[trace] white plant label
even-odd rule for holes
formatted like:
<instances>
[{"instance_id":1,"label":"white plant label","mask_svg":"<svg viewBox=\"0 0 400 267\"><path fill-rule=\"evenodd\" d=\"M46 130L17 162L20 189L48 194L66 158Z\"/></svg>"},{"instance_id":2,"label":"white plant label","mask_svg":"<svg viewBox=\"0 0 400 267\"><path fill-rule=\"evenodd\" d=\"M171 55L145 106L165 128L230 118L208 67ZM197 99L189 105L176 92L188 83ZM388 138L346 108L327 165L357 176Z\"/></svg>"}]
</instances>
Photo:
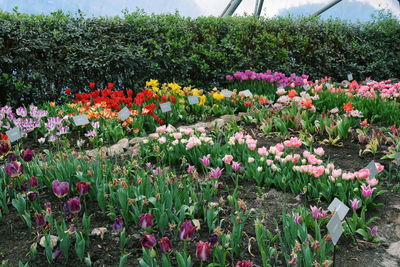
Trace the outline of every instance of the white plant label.
<instances>
[{"instance_id":1,"label":"white plant label","mask_svg":"<svg viewBox=\"0 0 400 267\"><path fill-rule=\"evenodd\" d=\"M171 106L171 102L167 102L160 104L161 111L164 113L169 112L172 110Z\"/></svg>"},{"instance_id":2,"label":"white plant label","mask_svg":"<svg viewBox=\"0 0 400 267\"><path fill-rule=\"evenodd\" d=\"M221 91L221 92L226 98L230 98L232 96L233 92L229 90L224 89L224 90Z\"/></svg>"},{"instance_id":3,"label":"white plant label","mask_svg":"<svg viewBox=\"0 0 400 267\"><path fill-rule=\"evenodd\" d=\"M366 170L367 168L370 172L369 178L372 178L376 176L377 173L378 175L378 171L375 164L374 160L373 160L367 165Z\"/></svg>"},{"instance_id":4,"label":"white plant label","mask_svg":"<svg viewBox=\"0 0 400 267\"><path fill-rule=\"evenodd\" d=\"M351 81L353 80L353 76L352 73L349 73L347 76L348 80Z\"/></svg>"},{"instance_id":5,"label":"white plant label","mask_svg":"<svg viewBox=\"0 0 400 267\"><path fill-rule=\"evenodd\" d=\"M340 237L344 231L341 220L340 219L338 213L335 213L332 217L330 221L328 222L327 227L329 233L331 237L333 244L336 245Z\"/></svg>"},{"instance_id":6,"label":"white plant label","mask_svg":"<svg viewBox=\"0 0 400 267\"><path fill-rule=\"evenodd\" d=\"M245 97L251 97L252 96L252 92L251 94L250 90L246 90L239 92Z\"/></svg>"},{"instance_id":7,"label":"white plant label","mask_svg":"<svg viewBox=\"0 0 400 267\"><path fill-rule=\"evenodd\" d=\"M343 220L348 212L349 211L349 207L348 207L342 202L339 199L335 198L331 203L328 208L329 211L337 213L339 216L340 220Z\"/></svg>"},{"instance_id":8,"label":"white plant label","mask_svg":"<svg viewBox=\"0 0 400 267\"><path fill-rule=\"evenodd\" d=\"M129 118L129 117L131 114L130 110L126 107L123 108L123 109L118 112L118 115L121 120L124 121Z\"/></svg>"},{"instance_id":9,"label":"white plant label","mask_svg":"<svg viewBox=\"0 0 400 267\"><path fill-rule=\"evenodd\" d=\"M84 125L89 124L89 119L88 121L87 115L77 115L79 116L74 116L73 119L76 126L80 126Z\"/></svg>"},{"instance_id":10,"label":"white plant label","mask_svg":"<svg viewBox=\"0 0 400 267\"><path fill-rule=\"evenodd\" d=\"M20 128L18 127L16 127L11 129L7 131L6 130L6 135L7 135L11 143L12 142L16 141L22 138L22 133Z\"/></svg>"},{"instance_id":11,"label":"white plant label","mask_svg":"<svg viewBox=\"0 0 400 267\"><path fill-rule=\"evenodd\" d=\"M188 96L188 101L190 105L199 104L200 101L198 96Z\"/></svg>"},{"instance_id":12,"label":"white plant label","mask_svg":"<svg viewBox=\"0 0 400 267\"><path fill-rule=\"evenodd\" d=\"M303 89L307 91L311 88L307 85L303 85Z\"/></svg>"}]
</instances>

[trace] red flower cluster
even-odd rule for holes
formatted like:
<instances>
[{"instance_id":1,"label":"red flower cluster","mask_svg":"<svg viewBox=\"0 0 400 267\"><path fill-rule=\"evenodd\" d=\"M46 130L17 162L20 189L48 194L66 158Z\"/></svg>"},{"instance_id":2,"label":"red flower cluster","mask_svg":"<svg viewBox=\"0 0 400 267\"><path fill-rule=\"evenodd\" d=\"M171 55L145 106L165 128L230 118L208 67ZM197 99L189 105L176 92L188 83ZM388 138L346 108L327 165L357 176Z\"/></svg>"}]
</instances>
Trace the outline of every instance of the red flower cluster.
<instances>
[{"instance_id":1,"label":"red flower cluster","mask_svg":"<svg viewBox=\"0 0 400 267\"><path fill-rule=\"evenodd\" d=\"M136 95L134 99L135 104L139 106L140 106L147 100L151 100L153 97L153 92L149 90L145 90L144 88L144 90Z\"/></svg>"},{"instance_id":2,"label":"red flower cluster","mask_svg":"<svg viewBox=\"0 0 400 267\"><path fill-rule=\"evenodd\" d=\"M79 93L74 96L78 99L73 100L76 103L80 103L88 105L100 103L105 102L108 108L119 111L123 105L128 107L132 107L132 98L133 90L128 90L126 96L124 91L121 90L117 91L112 91L113 85L112 83L109 83L107 89L99 90L94 91L90 93Z\"/></svg>"}]
</instances>

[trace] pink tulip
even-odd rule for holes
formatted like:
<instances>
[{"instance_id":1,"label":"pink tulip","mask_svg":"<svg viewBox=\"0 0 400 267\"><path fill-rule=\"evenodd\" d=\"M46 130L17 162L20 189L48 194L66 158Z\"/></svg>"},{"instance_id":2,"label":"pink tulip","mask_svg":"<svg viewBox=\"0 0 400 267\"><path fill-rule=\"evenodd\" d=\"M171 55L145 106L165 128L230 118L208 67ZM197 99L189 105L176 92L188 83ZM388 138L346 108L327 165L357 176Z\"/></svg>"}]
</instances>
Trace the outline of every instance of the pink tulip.
<instances>
[{"instance_id":1,"label":"pink tulip","mask_svg":"<svg viewBox=\"0 0 400 267\"><path fill-rule=\"evenodd\" d=\"M321 147L316 148L314 149L314 153L319 156L323 156L325 153L324 149Z\"/></svg>"},{"instance_id":2,"label":"pink tulip","mask_svg":"<svg viewBox=\"0 0 400 267\"><path fill-rule=\"evenodd\" d=\"M210 155L206 156L202 157L204 158L200 158L200 160L203 164L205 166L209 166L210 164Z\"/></svg>"},{"instance_id":3,"label":"pink tulip","mask_svg":"<svg viewBox=\"0 0 400 267\"><path fill-rule=\"evenodd\" d=\"M375 188L371 188L371 186L370 185L366 186L364 183L363 185L361 185L362 192L362 196L367 197L368 197L372 196L373 191L377 189Z\"/></svg>"},{"instance_id":4,"label":"pink tulip","mask_svg":"<svg viewBox=\"0 0 400 267\"><path fill-rule=\"evenodd\" d=\"M357 210L359 207L360 201L357 199L353 199L355 200L350 200L351 206L353 210Z\"/></svg>"},{"instance_id":5,"label":"pink tulip","mask_svg":"<svg viewBox=\"0 0 400 267\"><path fill-rule=\"evenodd\" d=\"M233 160L233 156L231 155L225 155L222 159L223 162L227 164L231 164L232 160Z\"/></svg>"},{"instance_id":6,"label":"pink tulip","mask_svg":"<svg viewBox=\"0 0 400 267\"><path fill-rule=\"evenodd\" d=\"M236 171L240 169L240 163L238 162L233 161L232 164L232 168L235 172Z\"/></svg>"}]
</instances>

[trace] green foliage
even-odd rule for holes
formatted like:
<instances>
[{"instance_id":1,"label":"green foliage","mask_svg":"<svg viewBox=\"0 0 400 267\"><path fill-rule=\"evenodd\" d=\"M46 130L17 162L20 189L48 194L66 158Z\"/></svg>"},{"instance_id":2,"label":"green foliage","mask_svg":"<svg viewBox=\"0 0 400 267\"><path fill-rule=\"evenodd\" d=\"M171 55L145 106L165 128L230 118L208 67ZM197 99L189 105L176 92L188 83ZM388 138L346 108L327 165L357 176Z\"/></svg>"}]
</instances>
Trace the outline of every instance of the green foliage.
<instances>
[{"instance_id":1,"label":"green foliage","mask_svg":"<svg viewBox=\"0 0 400 267\"><path fill-rule=\"evenodd\" d=\"M400 22L389 15L382 15L374 21L362 24L351 24L337 20L322 21L316 18L279 18L269 19L249 17L239 17L221 18L214 17L184 18L178 15L146 15L139 11L125 15L124 18L112 17L85 18L80 14L73 16L59 12L48 15L31 15L0 12L0 73L12 75L17 81L22 82L24 86L14 86L9 82L0 82L0 87L5 93L2 100L3 105L10 98L14 104L59 100L61 90L66 87L71 88L74 93L83 89L91 80L104 87L106 82L115 82L117 87L137 89L143 86L145 81L151 78L156 78L162 81L171 81L203 87L212 87L218 85L225 85L225 75L247 69L262 71L270 69L287 73L307 73L313 78L318 78L328 75L337 80L343 80L350 71L356 79L363 79L368 76L378 79L396 77L400 71L400 39L394 37L400 35Z\"/></svg>"}]
</instances>

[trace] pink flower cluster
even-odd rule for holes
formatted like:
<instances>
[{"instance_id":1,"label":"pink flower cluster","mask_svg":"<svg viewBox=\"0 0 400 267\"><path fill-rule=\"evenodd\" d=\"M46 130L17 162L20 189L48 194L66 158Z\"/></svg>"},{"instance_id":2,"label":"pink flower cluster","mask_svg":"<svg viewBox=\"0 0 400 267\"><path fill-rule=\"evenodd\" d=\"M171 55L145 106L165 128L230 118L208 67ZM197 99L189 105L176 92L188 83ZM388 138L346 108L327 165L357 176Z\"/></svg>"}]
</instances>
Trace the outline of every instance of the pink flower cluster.
<instances>
[{"instance_id":1,"label":"pink flower cluster","mask_svg":"<svg viewBox=\"0 0 400 267\"><path fill-rule=\"evenodd\" d=\"M247 70L243 72L237 72L234 74L225 76L228 81L237 80L243 82L249 80L257 80L262 81L268 83L275 83L279 87L283 87L292 86L290 87L300 86L304 84L312 84L308 80L309 76L304 74L299 76L294 73L287 77L284 73L277 72L273 72L270 70L268 70L264 73L257 73L250 70Z\"/></svg>"},{"instance_id":2,"label":"pink flower cluster","mask_svg":"<svg viewBox=\"0 0 400 267\"><path fill-rule=\"evenodd\" d=\"M239 133L236 133L232 136L229 138L229 142L227 142L231 145L240 144L244 144L245 142L250 150L255 150L257 146L257 140L253 139L254 138L249 135L243 136L245 135L241 132L237 132Z\"/></svg>"}]
</instances>

